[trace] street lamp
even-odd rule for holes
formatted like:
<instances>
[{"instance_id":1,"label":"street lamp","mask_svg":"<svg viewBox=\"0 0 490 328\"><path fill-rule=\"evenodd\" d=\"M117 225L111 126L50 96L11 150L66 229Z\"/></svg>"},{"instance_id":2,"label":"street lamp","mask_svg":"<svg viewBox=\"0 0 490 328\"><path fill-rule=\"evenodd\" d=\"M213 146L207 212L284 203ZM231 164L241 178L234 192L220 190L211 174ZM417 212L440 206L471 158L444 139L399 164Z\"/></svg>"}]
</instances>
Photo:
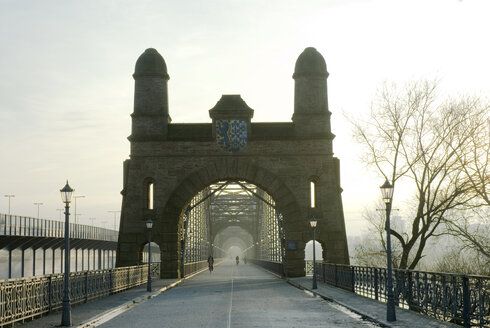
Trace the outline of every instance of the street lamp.
<instances>
[{"instance_id":1,"label":"street lamp","mask_svg":"<svg viewBox=\"0 0 490 328\"><path fill-rule=\"evenodd\" d=\"M7 194L9 195L4 195L4 197L8 197L8 212L9 216L11 213L10 211L11 207L10 208L11 198L16 196L12 194Z\"/></svg>"},{"instance_id":2,"label":"street lamp","mask_svg":"<svg viewBox=\"0 0 490 328\"><path fill-rule=\"evenodd\" d=\"M117 219L116 217L117 213L119 213L122 211L108 211L109 213L113 213L114 215L114 228L112 229L117 230L116 227L116 223Z\"/></svg>"},{"instance_id":3,"label":"street lamp","mask_svg":"<svg viewBox=\"0 0 490 328\"><path fill-rule=\"evenodd\" d=\"M312 227L313 231L313 276L312 289L317 289L316 270L316 262L315 243L315 232L317 224L317 221L313 216L310 221L310 226Z\"/></svg>"},{"instance_id":4,"label":"street lamp","mask_svg":"<svg viewBox=\"0 0 490 328\"><path fill-rule=\"evenodd\" d=\"M44 204L40 202L37 202L32 204L37 205L37 218L39 221L40 215L40 213L39 215L40 211L39 209L41 204L42 205Z\"/></svg>"},{"instance_id":5,"label":"street lamp","mask_svg":"<svg viewBox=\"0 0 490 328\"><path fill-rule=\"evenodd\" d=\"M148 271L147 290L149 292L151 292L152 288L151 283L151 228L152 230L153 221L150 219L149 218L146 222L146 226L148 231Z\"/></svg>"},{"instance_id":6,"label":"street lamp","mask_svg":"<svg viewBox=\"0 0 490 328\"><path fill-rule=\"evenodd\" d=\"M75 224L79 223L78 222L77 217L77 198L85 198L85 196L81 195L77 196L73 196L74 200L74 212Z\"/></svg>"},{"instance_id":7,"label":"street lamp","mask_svg":"<svg viewBox=\"0 0 490 328\"><path fill-rule=\"evenodd\" d=\"M391 242L390 217L391 207L394 188L387 179L384 184L380 187L383 199L386 205L386 219L385 228L387 236L387 280L386 284L387 294L387 321L396 321L396 317L394 299L393 288L392 265Z\"/></svg>"},{"instance_id":8,"label":"street lamp","mask_svg":"<svg viewBox=\"0 0 490 328\"><path fill-rule=\"evenodd\" d=\"M65 261L64 282L64 286L62 306L62 317L61 326L71 326L71 318L70 297L69 286L70 262L69 231L69 205L71 201L72 195L74 191L69 185L67 179L66 185L60 191L62 200L65 204L65 229L64 233L65 245Z\"/></svg>"}]
</instances>

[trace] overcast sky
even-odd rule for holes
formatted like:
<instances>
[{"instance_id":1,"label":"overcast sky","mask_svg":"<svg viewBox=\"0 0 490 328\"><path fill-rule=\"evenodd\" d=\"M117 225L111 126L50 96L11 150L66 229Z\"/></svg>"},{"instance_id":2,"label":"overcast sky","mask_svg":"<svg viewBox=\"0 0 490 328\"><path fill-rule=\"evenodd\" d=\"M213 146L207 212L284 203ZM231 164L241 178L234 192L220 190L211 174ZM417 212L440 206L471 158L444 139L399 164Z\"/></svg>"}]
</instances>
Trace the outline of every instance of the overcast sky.
<instances>
[{"instance_id":1,"label":"overcast sky","mask_svg":"<svg viewBox=\"0 0 490 328\"><path fill-rule=\"evenodd\" d=\"M361 115L368 111L377 87L385 80L399 82L423 78L439 78L442 92L452 95L466 93L488 95L490 88L489 0L483 0L385 0L317 0L308 0L104 1L40 1L0 0L0 145L2 152L0 164L0 213L8 212L8 200L4 194L15 194L11 204L12 214L37 217L35 202L42 202L39 215L43 218L59 218L58 209L62 207L59 191L67 178L77 194L87 196L78 200L77 208L82 224L93 218L98 226L112 226L113 214L107 212L121 208L122 164L129 154L130 115L132 111L134 82L132 76L136 59L148 47L156 48L165 58L169 74L169 109L173 122L210 122L208 112L223 94L239 94L255 112L253 121L289 121L293 113L293 69L298 56L307 46L313 46L325 57L329 73L328 90L334 140L334 153L341 161L344 209L348 235L359 234L365 227L361 211L379 199L379 186L384 181L377 173L366 170L359 162L359 147L352 142L351 131L342 114Z\"/></svg>"}]
</instances>

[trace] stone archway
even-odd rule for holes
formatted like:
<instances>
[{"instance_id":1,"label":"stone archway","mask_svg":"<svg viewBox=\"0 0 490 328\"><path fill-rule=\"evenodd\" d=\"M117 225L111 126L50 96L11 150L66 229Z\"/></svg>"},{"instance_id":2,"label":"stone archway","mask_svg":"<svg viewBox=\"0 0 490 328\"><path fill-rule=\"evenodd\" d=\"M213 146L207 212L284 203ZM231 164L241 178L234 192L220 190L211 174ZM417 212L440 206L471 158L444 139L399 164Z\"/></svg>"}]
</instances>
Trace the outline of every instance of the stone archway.
<instances>
[{"instance_id":1,"label":"stone archway","mask_svg":"<svg viewBox=\"0 0 490 328\"><path fill-rule=\"evenodd\" d=\"M291 122L256 123L251 121L254 112L239 95L224 95L209 112L211 123L171 123L167 95L167 83L169 78L165 61L155 49L147 49L137 61L134 74L135 84L134 111L132 115L132 130L129 139L131 146L131 157L124 162L123 197L116 266L135 265L138 260L138 245L145 241L146 232L144 221L150 218L154 220L153 237L161 247L162 261L161 277L176 277L179 273L179 242L178 229L183 212L194 195L208 185L221 180L244 180L257 185L271 195L283 218L286 246L286 267L288 276L304 276L304 247L310 236L309 220L313 215L318 220L317 240L325 244L325 256L332 262L345 264L349 262L341 196L339 160L333 156L332 143L334 137L330 128L330 112L328 108L326 80L328 76L324 59L314 48L307 48L298 58L294 71L295 89L294 113Z\"/></svg>"},{"instance_id":2,"label":"stone archway","mask_svg":"<svg viewBox=\"0 0 490 328\"><path fill-rule=\"evenodd\" d=\"M203 167L195 170L179 182L169 197L163 212L166 224L170 230L163 233L169 238L162 238L161 243L166 244L165 248L174 250L175 254L179 254L179 248L175 248L179 244L174 242L186 208L193 196L207 186L217 181L230 180L246 181L256 185L270 194L275 201L277 207L283 216L286 241L288 241L288 235L302 235L307 232L308 226L304 221L295 219L301 216L301 211L294 194L280 178L270 171L254 164L250 159L229 157L219 161L214 161ZM286 263L289 275L294 275L295 270L302 271L295 274L302 275L305 241L296 239L298 247L294 250L286 250ZM161 270L169 274L179 267L178 259L172 254L162 254L162 261ZM157 218L155 225L159 226Z\"/></svg>"}]
</instances>

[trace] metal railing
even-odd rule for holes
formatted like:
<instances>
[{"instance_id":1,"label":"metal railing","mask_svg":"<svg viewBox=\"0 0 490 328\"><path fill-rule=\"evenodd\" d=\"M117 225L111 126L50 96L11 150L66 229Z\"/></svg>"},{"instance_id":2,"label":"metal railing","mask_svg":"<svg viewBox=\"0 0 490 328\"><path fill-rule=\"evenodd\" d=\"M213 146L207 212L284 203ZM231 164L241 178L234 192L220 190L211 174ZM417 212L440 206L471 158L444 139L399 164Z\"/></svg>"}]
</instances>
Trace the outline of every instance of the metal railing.
<instances>
[{"instance_id":1,"label":"metal railing","mask_svg":"<svg viewBox=\"0 0 490 328\"><path fill-rule=\"evenodd\" d=\"M308 276L313 276L313 260L305 260L305 275ZM317 267L323 262L318 260L314 262L318 263L317 264Z\"/></svg>"},{"instance_id":2,"label":"metal railing","mask_svg":"<svg viewBox=\"0 0 490 328\"><path fill-rule=\"evenodd\" d=\"M0 235L11 236L45 237L64 238L64 221L49 220L5 214L0 214ZM70 223L70 238L109 241L117 241L118 237L118 231L97 227L86 225Z\"/></svg>"},{"instance_id":3,"label":"metal railing","mask_svg":"<svg viewBox=\"0 0 490 328\"><path fill-rule=\"evenodd\" d=\"M63 293L63 273L25 278L0 280L0 327L29 319L61 309ZM70 273L70 296L72 305L83 303L137 286L147 282L148 274L148 264L138 266L122 267L113 269L76 272ZM152 277L159 277L160 264L152 264Z\"/></svg>"},{"instance_id":4,"label":"metal railing","mask_svg":"<svg viewBox=\"0 0 490 328\"><path fill-rule=\"evenodd\" d=\"M253 259L248 259L248 261L265 269L275 273L282 276L284 271L283 270L283 266L282 262L276 262L267 260Z\"/></svg>"},{"instance_id":5,"label":"metal railing","mask_svg":"<svg viewBox=\"0 0 490 328\"><path fill-rule=\"evenodd\" d=\"M393 273L395 304L402 308L418 312L441 320L458 324L467 327L490 327L490 277L417 271L395 269ZM367 267L322 263L321 269L317 271L317 278L327 283L353 292L359 295L386 302L387 298L386 284L387 272L386 268Z\"/></svg>"}]
</instances>

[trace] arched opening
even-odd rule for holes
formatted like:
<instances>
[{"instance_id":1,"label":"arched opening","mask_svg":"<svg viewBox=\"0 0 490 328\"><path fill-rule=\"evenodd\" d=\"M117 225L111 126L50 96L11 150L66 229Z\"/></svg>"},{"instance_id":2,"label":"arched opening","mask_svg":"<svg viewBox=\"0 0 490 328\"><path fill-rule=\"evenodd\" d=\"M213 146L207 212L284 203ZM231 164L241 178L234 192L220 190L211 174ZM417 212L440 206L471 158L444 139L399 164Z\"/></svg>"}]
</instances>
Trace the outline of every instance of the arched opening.
<instances>
[{"instance_id":1,"label":"arched opening","mask_svg":"<svg viewBox=\"0 0 490 328\"><path fill-rule=\"evenodd\" d=\"M229 256L231 259L235 259L238 255L239 258L243 258L242 253L243 249L237 246L231 246L228 251Z\"/></svg>"},{"instance_id":2,"label":"arched opening","mask_svg":"<svg viewBox=\"0 0 490 328\"><path fill-rule=\"evenodd\" d=\"M160 263L161 259L160 249L159 245L154 242L150 242L151 248L151 263ZM149 253L149 244L145 243L142 248L140 257L141 259L140 263L148 263L150 251Z\"/></svg>"},{"instance_id":3,"label":"arched opening","mask_svg":"<svg viewBox=\"0 0 490 328\"><path fill-rule=\"evenodd\" d=\"M312 276L313 274L313 240L311 240L306 243L305 250L305 272L307 276ZM323 249L321 244L317 241L315 241L315 260L317 264L322 262L323 260Z\"/></svg>"},{"instance_id":4,"label":"arched opening","mask_svg":"<svg viewBox=\"0 0 490 328\"><path fill-rule=\"evenodd\" d=\"M217 235L214 241L215 244L221 244L221 248L226 251L226 257L233 259L238 255L242 259L245 255L248 249L253 243L254 239L250 232L241 227L235 226L230 226L220 231Z\"/></svg>"},{"instance_id":5,"label":"arched opening","mask_svg":"<svg viewBox=\"0 0 490 328\"><path fill-rule=\"evenodd\" d=\"M205 266L208 255L218 258L230 258L241 257L254 258L267 261L281 262L283 252L280 234L280 228L282 217L275 208L275 202L267 192L256 185L242 180L223 180L209 185L197 193L182 212L179 233L179 237L181 249L181 272L189 273L189 267L198 268Z\"/></svg>"}]
</instances>

